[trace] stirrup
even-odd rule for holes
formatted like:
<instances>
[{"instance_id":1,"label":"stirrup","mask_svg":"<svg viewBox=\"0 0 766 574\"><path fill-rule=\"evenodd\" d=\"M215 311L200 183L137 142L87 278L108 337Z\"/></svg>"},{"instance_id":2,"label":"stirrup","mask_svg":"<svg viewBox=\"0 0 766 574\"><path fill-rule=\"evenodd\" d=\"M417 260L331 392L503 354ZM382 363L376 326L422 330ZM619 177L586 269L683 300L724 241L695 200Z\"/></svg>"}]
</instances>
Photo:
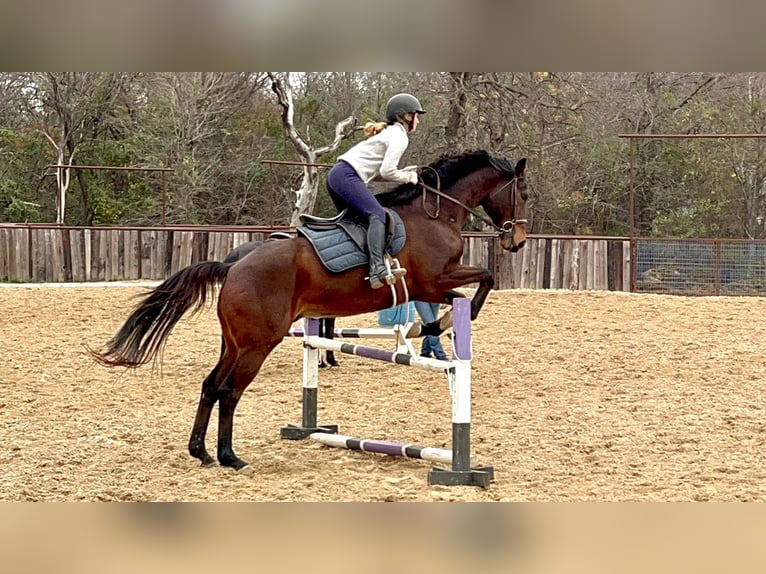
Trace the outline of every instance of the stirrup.
<instances>
[{"instance_id":1,"label":"stirrup","mask_svg":"<svg viewBox=\"0 0 766 574\"><path fill-rule=\"evenodd\" d=\"M369 280L372 288L377 289L387 285L392 286L407 273L406 269L401 266L397 258L394 258L387 254L386 253L383 260L385 267L385 275L381 273L374 275L370 274L366 279Z\"/></svg>"},{"instance_id":2,"label":"stirrup","mask_svg":"<svg viewBox=\"0 0 766 574\"><path fill-rule=\"evenodd\" d=\"M388 273L385 279L387 284L392 285L401 278L407 274L407 270L401 266L397 258L394 258L387 254L386 253L384 260Z\"/></svg>"}]
</instances>

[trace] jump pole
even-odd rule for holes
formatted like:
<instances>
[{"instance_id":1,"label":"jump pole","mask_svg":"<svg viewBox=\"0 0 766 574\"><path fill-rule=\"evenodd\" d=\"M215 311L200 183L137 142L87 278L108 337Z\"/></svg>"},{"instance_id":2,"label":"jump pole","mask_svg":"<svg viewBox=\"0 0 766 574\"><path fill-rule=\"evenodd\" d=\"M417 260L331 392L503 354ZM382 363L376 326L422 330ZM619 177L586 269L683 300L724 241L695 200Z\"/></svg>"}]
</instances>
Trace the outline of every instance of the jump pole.
<instances>
[{"instance_id":1,"label":"jump pole","mask_svg":"<svg viewBox=\"0 0 766 574\"><path fill-rule=\"evenodd\" d=\"M327 446L381 454L426 460L449 465L452 461L452 452L449 450L398 442L369 439L361 439L344 435L325 433L312 433L309 438Z\"/></svg>"},{"instance_id":2,"label":"jump pole","mask_svg":"<svg viewBox=\"0 0 766 574\"><path fill-rule=\"evenodd\" d=\"M332 340L318 337L318 319L305 319L303 381L303 426L289 425L281 430L281 437L295 440L310 437L327 445L400 456L410 448L410 453L414 454L418 448L421 455L426 447L342 436L332 439L328 437L315 437L321 433L337 433L337 425L317 426L318 353L320 348L414 367L447 372L452 402L452 450L448 461L443 452L433 453L445 449L430 449L426 454L441 457L436 462L451 464L450 468L435 467L430 470L428 477L429 484L451 485L474 485L486 488L494 478L493 467L470 467L471 365L472 354L470 324L470 300L463 298L453 300L452 323L452 343L454 357L453 361L443 361ZM422 456L409 456L429 460L435 459Z\"/></svg>"},{"instance_id":3,"label":"jump pole","mask_svg":"<svg viewBox=\"0 0 766 574\"><path fill-rule=\"evenodd\" d=\"M385 328L336 328L332 331L335 338L358 338L385 339L396 338L396 328L387 329ZM306 337L306 332L303 327L296 327L289 330L288 337Z\"/></svg>"},{"instance_id":4,"label":"jump pole","mask_svg":"<svg viewBox=\"0 0 766 574\"><path fill-rule=\"evenodd\" d=\"M419 323L412 322L405 324L398 324L389 329L385 328L335 328L333 332L333 338L359 338L382 339L396 339L396 344L397 352L404 353L415 354L411 341L418 331L420 327ZM300 327L290 328L287 337L301 337L305 338L307 334L305 328Z\"/></svg>"}]
</instances>

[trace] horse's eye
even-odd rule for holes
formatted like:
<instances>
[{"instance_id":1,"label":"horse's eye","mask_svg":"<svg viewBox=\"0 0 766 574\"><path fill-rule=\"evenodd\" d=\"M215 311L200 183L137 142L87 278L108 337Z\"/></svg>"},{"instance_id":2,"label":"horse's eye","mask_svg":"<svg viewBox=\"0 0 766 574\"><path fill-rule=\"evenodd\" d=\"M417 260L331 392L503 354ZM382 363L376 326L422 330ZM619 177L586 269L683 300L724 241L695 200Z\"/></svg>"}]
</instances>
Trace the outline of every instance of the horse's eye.
<instances>
[{"instance_id":1,"label":"horse's eye","mask_svg":"<svg viewBox=\"0 0 766 574\"><path fill-rule=\"evenodd\" d=\"M521 196L522 200L526 201L528 198L528 193L525 191L521 193Z\"/></svg>"}]
</instances>

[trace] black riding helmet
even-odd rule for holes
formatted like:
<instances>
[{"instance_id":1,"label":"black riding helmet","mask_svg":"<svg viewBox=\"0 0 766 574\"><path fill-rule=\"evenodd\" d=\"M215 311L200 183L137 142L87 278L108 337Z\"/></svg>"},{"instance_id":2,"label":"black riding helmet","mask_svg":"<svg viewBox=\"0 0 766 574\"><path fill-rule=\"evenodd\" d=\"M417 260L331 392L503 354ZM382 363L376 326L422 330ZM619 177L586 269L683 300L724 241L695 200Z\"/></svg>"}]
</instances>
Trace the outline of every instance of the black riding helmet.
<instances>
[{"instance_id":1,"label":"black riding helmet","mask_svg":"<svg viewBox=\"0 0 766 574\"><path fill-rule=\"evenodd\" d=\"M417 98L411 94L405 93L399 93L390 98L386 107L386 120L391 124L399 119L406 113L415 113L422 114L426 113L422 108Z\"/></svg>"}]
</instances>

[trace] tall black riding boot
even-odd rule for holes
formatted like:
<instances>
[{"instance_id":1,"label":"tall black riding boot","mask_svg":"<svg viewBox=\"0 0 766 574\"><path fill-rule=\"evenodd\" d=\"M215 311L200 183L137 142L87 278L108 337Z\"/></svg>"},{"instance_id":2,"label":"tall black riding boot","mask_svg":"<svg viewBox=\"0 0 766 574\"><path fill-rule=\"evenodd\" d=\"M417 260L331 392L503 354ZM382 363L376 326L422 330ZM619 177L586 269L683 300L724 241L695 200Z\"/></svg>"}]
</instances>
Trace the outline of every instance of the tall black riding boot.
<instances>
[{"instance_id":1,"label":"tall black riding boot","mask_svg":"<svg viewBox=\"0 0 766 574\"><path fill-rule=\"evenodd\" d=\"M383 287L386 282L388 273L384 261L384 254L386 238L386 231L384 222L380 220L377 216L371 215L368 220L367 242L369 257L369 277L370 283L373 289Z\"/></svg>"}]
</instances>

